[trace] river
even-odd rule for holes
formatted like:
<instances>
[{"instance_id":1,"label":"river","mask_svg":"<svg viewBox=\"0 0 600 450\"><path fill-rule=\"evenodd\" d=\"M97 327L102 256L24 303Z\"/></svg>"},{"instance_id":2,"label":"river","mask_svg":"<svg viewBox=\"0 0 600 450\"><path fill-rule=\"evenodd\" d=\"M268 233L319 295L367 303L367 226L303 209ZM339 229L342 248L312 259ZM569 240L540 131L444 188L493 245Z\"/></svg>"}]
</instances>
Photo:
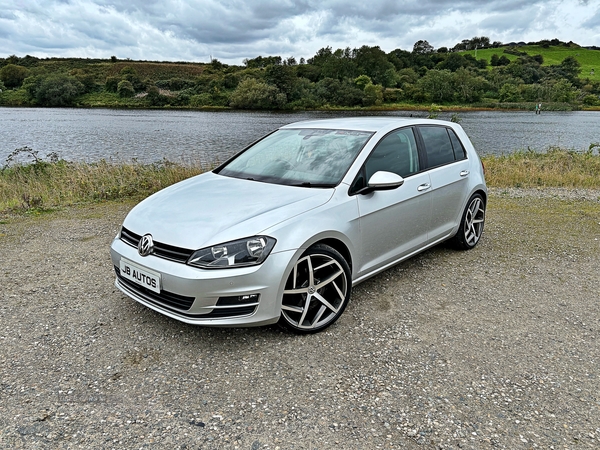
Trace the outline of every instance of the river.
<instances>
[{"instance_id":1,"label":"river","mask_svg":"<svg viewBox=\"0 0 600 450\"><path fill-rule=\"evenodd\" d=\"M0 168L14 149L28 146L44 157L52 151L65 160L93 162L105 159L117 162L136 160L147 163L165 159L183 163L211 163L222 161L251 142L282 125L301 120L362 115L381 115L426 117L426 112L395 111L391 112L328 112L322 111L284 112L157 110L82 109L62 108L11 108L1 107L0 112ZM460 113L461 124L481 155L509 153L519 149L547 150L552 145L578 150L587 149L591 143L600 142L600 112L547 112L537 115L532 112L477 111ZM450 120L451 113L441 113L439 119Z\"/></svg>"}]
</instances>

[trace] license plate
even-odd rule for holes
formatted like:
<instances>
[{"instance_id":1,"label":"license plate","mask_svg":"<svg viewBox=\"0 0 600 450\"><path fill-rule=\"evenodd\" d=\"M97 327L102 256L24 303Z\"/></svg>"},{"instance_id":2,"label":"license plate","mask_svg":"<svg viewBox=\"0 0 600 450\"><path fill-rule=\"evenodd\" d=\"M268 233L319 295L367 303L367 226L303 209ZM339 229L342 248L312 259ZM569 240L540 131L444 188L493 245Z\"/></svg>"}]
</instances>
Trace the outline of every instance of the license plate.
<instances>
[{"instance_id":1,"label":"license plate","mask_svg":"<svg viewBox=\"0 0 600 450\"><path fill-rule=\"evenodd\" d=\"M141 267L129 261L122 258L120 261L120 272L123 277L137 284L157 293L160 293L161 286L160 281L160 274Z\"/></svg>"}]
</instances>

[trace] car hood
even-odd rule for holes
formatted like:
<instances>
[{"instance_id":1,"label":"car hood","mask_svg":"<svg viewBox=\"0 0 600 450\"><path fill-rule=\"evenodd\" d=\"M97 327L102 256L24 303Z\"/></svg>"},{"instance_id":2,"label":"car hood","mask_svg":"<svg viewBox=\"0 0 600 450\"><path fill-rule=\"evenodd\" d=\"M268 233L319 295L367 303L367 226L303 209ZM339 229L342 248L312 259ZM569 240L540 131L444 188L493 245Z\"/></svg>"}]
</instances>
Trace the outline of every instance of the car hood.
<instances>
[{"instance_id":1,"label":"car hood","mask_svg":"<svg viewBox=\"0 0 600 450\"><path fill-rule=\"evenodd\" d=\"M232 178L208 172L173 185L149 197L133 208L124 221L124 227L135 233L142 235L150 233L155 241L183 248L196 249L258 234L278 223L326 203L333 196L334 189L305 188L279 185Z\"/></svg>"}]
</instances>

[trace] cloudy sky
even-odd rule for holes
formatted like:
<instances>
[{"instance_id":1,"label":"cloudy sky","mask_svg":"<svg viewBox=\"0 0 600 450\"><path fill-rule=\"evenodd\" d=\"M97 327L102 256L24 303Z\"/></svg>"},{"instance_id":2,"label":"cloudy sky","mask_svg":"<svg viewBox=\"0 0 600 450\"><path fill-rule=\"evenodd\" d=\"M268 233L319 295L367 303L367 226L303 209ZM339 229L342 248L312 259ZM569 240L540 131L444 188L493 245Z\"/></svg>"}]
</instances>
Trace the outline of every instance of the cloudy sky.
<instances>
[{"instance_id":1,"label":"cloudy sky","mask_svg":"<svg viewBox=\"0 0 600 450\"><path fill-rule=\"evenodd\" d=\"M502 1L460 0L220 0L0 0L0 57L30 55L40 57L111 57L164 61L185 61L208 62L212 56L224 63L241 65L244 58L273 55L310 58L321 48L330 46L334 49L347 47L378 46L387 52L397 48L411 50L417 40L426 40L436 48L443 46L451 47L462 40L484 35L496 42L535 41L555 38L584 45L600 45L600 0L506 0Z\"/></svg>"}]
</instances>

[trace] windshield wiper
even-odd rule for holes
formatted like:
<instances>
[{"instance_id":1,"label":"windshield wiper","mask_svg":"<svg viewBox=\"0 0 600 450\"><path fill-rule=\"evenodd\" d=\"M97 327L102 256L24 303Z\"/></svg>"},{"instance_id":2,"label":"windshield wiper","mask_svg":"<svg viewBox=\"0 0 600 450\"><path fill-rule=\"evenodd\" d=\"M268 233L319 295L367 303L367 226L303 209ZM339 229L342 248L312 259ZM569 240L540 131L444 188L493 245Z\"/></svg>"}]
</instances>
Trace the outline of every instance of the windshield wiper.
<instances>
[{"instance_id":1,"label":"windshield wiper","mask_svg":"<svg viewBox=\"0 0 600 450\"><path fill-rule=\"evenodd\" d=\"M289 185L292 186L300 187L321 188L331 188L335 186L336 185L329 183L330 184L323 183L319 183L303 182L301 183L293 183Z\"/></svg>"}]
</instances>

